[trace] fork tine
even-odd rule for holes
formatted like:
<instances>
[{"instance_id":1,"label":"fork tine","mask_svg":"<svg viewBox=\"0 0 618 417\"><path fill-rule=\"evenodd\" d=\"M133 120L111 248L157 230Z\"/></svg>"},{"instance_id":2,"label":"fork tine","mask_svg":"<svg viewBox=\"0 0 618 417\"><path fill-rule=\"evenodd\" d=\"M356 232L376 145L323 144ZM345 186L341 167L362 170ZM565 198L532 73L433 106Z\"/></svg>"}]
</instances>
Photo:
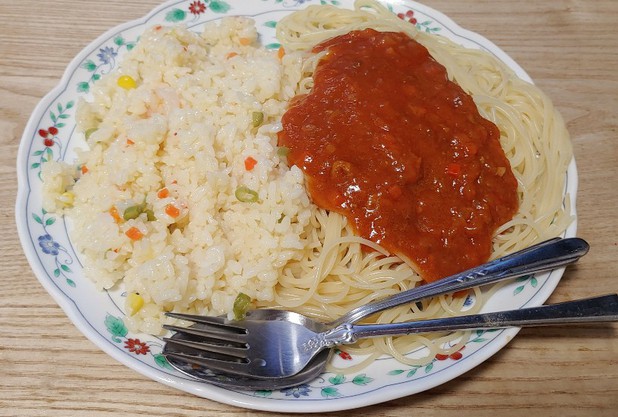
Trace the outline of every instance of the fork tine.
<instances>
[{"instance_id":1,"label":"fork tine","mask_svg":"<svg viewBox=\"0 0 618 417\"><path fill-rule=\"evenodd\" d=\"M237 374L246 375L249 370L249 364L242 362L235 362L209 358L177 352L164 351L162 355L193 364L202 366L213 371L218 371L229 374Z\"/></svg>"},{"instance_id":2,"label":"fork tine","mask_svg":"<svg viewBox=\"0 0 618 417\"><path fill-rule=\"evenodd\" d=\"M236 330L245 330L241 325L236 325L229 321L223 317L194 315L181 313L169 312L165 312L166 316L170 317L202 324L218 326Z\"/></svg>"},{"instance_id":3,"label":"fork tine","mask_svg":"<svg viewBox=\"0 0 618 417\"><path fill-rule=\"evenodd\" d=\"M228 342L245 343L245 335L237 333L231 332L225 330L221 331L222 327L204 325L197 327L183 327L172 325L163 325L163 328L179 333L183 334L224 341Z\"/></svg>"},{"instance_id":4,"label":"fork tine","mask_svg":"<svg viewBox=\"0 0 618 417\"><path fill-rule=\"evenodd\" d=\"M241 359L245 359L248 348L246 347L239 347L227 345L210 343L203 341L199 341L168 338L163 338L163 340L169 344L174 344L178 346L190 348L202 352L216 353L224 356Z\"/></svg>"}]
</instances>

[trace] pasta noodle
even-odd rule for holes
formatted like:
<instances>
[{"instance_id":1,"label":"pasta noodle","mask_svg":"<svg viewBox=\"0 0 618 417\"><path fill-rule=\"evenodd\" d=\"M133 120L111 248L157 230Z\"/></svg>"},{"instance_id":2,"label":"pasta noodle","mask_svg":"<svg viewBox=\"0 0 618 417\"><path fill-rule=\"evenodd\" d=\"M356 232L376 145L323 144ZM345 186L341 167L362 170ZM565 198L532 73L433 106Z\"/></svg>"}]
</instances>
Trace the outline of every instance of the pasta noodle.
<instances>
[{"instance_id":1,"label":"pasta noodle","mask_svg":"<svg viewBox=\"0 0 618 417\"><path fill-rule=\"evenodd\" d=\"M535 86L518 78L509 67L485 51L465 48L443 37L418 31L414 26L400 19L384 6L373 0L357 0L353 11L329 6L311 6L286 17L277 24L277 36L287 53L297 51L304 54L304 77L298 85L297 94L311 91L313 71L321 54L310 54L312 47L324 40L356 30L371 28L381 31L404 32L425 46L436 60L446 67L450 78L472 96L481 114L500 128L502 146L518 182L519 210L512 220L500 227L494 238L492 258L498 257L562 233L572 220L568 200L564 198L566 170L572 156L570 141L564 122L547 97ZM315 207L310 229L307 233L307 245L304 257L287 265L276 289L275 302L277 307L291 309L318 319L327 321L338 317L353 308L419 285L422 278L397 257L389 255L372 242L356 237L343 216ZM439 353L447 355L460 349L468 341L465 331L422 336L412 335L394 338L364 340L345 350L353 354L367 356L363 362L345 371L354 372L385 353L409 365L425 364ZM483 304L500 286L495 285L490 288L474 288L468 297L447 295L386 311L378 315L374 321L380 323L403 321L478 312ZM361 249L363 244L376 250L368 252ZM419 355L406 355L414 351L423 353Z\"/></svg>"}]
</instances>

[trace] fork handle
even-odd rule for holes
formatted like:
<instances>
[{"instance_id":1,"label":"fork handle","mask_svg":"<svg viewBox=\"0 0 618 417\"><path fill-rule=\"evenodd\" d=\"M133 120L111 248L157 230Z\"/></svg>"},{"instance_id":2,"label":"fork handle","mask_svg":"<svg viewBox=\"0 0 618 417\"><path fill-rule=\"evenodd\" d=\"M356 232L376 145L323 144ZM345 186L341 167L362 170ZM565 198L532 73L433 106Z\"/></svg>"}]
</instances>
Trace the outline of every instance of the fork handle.
<instances>
[{"instance_id":1,"label":"fork handle","mask_svg":"<svg viewBox=\"0 0 618 417\"><path fill-rule=\"evenodd\" d=\"M364 305L352 310L338 319L328 324L335 327L344 323L355 323L375 313L397 306L444 294L451 293L461 290L535 273L546 271L572 263L576 261L588 252L589 246L587 242L580 238L554 238L457 274L399 293L385 299Z\"/></svg>"},{"instance_id":2,"label":"fork handle","mask_svg":"<svg viewBox=\"0 0 618 417\"><path fill-rule=\"evenodd\" d=\"M326 343L331 346L352 343L361 338L392 336L439 331L468 330L486 328L524 327L618 321L618 295L613 294L598 297L529 308L462 316L388 324L357 325L345 324L322 334Z\"/></svg>"}]
</instances>

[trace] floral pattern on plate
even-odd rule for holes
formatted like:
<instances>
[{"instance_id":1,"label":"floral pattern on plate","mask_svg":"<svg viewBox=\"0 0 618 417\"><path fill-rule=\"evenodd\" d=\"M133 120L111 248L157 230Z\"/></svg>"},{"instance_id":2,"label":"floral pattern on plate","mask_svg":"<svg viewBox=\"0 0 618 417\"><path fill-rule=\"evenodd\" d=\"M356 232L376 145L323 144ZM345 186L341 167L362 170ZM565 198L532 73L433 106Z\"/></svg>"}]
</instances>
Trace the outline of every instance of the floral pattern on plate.
<instances>
[{"instance_id":1,"label":"floral pattern on plate","mask_svg":"<svg viewBox=\"0 0 618 417\"><path fill-rule=\"evenodd\" d=\"M346 375L327 373L307 384L278 391L231 391L194 381L172 369L160 352L164 343L157 337L129 332L122 319L124 300L121 288L100 292L83 275L83 267L69 237L68 230L70 226L66 220L43 209L41 166L51 160L74 161L76 148L83 146L83 135L75 130L75 108L80 98L88 98L93 84L115 68L122 55L134 47L141 34L148 26L182 24L198 31L202 23L230 15L245 15L254 18L263 43L267 48L276 49L280 46L275 36L276 23L286 14L312 4L327 4L351 8L353 0L173 0L163 4L142 19L126 23L108 31L85 48L68 67L60 84L43 99L34 111L23 135L18 156L18 172L19 184L16 211L18 229L23 248L38 279L64 310L77 327L100 348L127 366L155 380L206 398L255 409L284 412L331 411L355 408L409 395L428 389L454 378L475 367L501 349L518 332L514 330L471 332L465 347L449 355L438 355L429 363L422 366L404 366L391 358L382 358L361 372ZM487 40L458 26L444 15L421 4L405 0L383 0L391 11L423 31L442 34L465 46L486 49L505 62L521 77L529 80L527 74L501 50ZM540 276L524 277L499 291L502 307L511 308L540 304L547 299L560 279L561 270ZM346 365L357 360L342 349L335 356L338 365ZM576 171L572 163L567 180L576 178ZM571 180L568 186L573 197L577 182ZM574 236L576 224L567 231L567 236Z\"/></svg>"}]
</instances>

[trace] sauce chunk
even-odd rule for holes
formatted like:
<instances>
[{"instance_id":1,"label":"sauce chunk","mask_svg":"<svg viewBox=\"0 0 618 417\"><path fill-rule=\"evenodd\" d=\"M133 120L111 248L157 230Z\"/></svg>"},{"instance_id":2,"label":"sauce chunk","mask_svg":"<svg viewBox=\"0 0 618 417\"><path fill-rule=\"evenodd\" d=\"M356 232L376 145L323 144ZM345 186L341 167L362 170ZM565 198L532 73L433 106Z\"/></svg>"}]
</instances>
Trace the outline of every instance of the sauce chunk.
<instances>
[{"instance_id":1,"label":"sauce chunk","mask_svg":"<svg viewBox=\"0 0 618 417\"><path fill-rule=\"evenodd\" d=\"M499 142L500 132L494 124L480 115L472 98L448 78L446 69L432 58L426 48L403 33L382 32L366 29L333 38L315 47L313 52L325 51L314 72L314 87L309 94L296 97L282 118L283 129L279 134L279 144L289 149L288 162L301 168L305 173L309 194L316 205L346 215L358 235L377 243L411 263L425 281L432 281L485 262L490 257L492 236L497 228L512 218L518 207L517 182Z\"/></svg>"}]
</instances>

